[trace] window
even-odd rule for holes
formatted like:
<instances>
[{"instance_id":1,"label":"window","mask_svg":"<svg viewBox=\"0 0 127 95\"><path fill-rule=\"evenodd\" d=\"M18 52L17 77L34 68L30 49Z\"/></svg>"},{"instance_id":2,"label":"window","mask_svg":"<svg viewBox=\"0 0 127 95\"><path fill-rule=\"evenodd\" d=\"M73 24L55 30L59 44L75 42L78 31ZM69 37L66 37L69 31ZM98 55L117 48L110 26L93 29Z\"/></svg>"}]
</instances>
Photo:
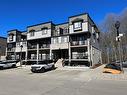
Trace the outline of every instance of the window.
<instances>
[{"instance_id":1,"label":"window","mask_svg":"<svg viewBox=\"0 0 127 95\"><path fill-rule=\"evenodd\" d=\"M82 25L81 21L79 22L74 22L74 30L78 30L82 29Z\"/></svg>"},{"instance_id":2,"label":"window","mask_svg":"<svg viewBox=\"0 0 127 95\"><path fill-rule=\"evenodd\" d=\"M42 31L42 35L43 35L47 34L48 30L48 28L46 27L41 29Z\"/></svg>"},{"instance_id":3,"label":"window","mask_svg":"<svg viewBox=\"0 0 127 95\"><path fill-rule=\"evenodd\" d=\"M9 41L13 41L13 36L15 35L11 34L9 36Z\"/></svg>"},{"instance_id":4,"label":"window","mask_svg":"<svg viewBox=\"0 0 127 95\"><path fill-rule=\"evenodd\" d=\"M64 34L68 34L68 28L64 28L63 33Z\"/></svg>"},{"instance_id":5,"label":"window","mask_svg":"<svg viewBox=\"0 0 127 95\"><path fill-rule=\"evenodd\" d=\"M35 30L30 30L29 33L30 31L30 35L31 37L35 35L34 34Z\"/></svg>"},{"instance_id":6,"label":"window","mask_svg":"<svg viewBox=\"0 0 127 95\"><path fill-rule=\"evenodd\" d=\"M63 29L61 28L59 28L60 34L63 34Z\"/></svg>"},{"instance_id":7,"label":"window","mask_svg":"<svg viewBox=\"0 0 127 95\"><path fill-rule=\"evenodd\" d=\"M59 43L58 42L58 38L53 38L53 44Z\"/></svg>"},{"instance_id":8,"label":"window","mask_svg":"<svg viewBox=\"0 0 127 95\"><path fill-rule=\"evenodd\" d=\"M20 45L19 41L17 44L18 48Z\"/></svg>"},{"instance_id":9,"label":"window","mask_svg":"<svg viewBox=\"0 0 127 95\"><path fill-rule=\"evenodd\" d=\"M63 37L62 40L63 43L67 43L68 42L68 38L67 37Z\"/></svg>"},{"instance_id":10,"label":"window","mask_svg":"<svg viewBox=\"0 0 127 95\"><path fill-rule=\"evenodd\" d=\"M26 42L22 42L22 45L25 46L26 46Z\"/></svg>"}]
</instances>

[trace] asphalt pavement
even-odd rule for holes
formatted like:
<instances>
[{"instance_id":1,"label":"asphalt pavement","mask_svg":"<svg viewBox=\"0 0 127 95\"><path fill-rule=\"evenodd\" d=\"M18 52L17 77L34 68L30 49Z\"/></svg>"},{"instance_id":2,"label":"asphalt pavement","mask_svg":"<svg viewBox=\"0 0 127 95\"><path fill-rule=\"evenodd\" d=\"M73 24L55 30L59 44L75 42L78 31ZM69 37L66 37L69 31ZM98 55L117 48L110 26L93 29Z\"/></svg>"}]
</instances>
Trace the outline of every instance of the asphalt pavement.
<instances>
[{"instance_id":1,"label":"asphalt pavement","mask_svg":"<svg viewBox=\"0 0 127 95\"><path fill-rule=\"evenodd\" d=\"M101 79L97 78L97 75L101 73L96 74L99 70L96 71L88 69L84 70L77 70L71 69L73 70L61 69L63 70L58 69L51 71L50 71L43 73L31 73L30 68L28 67L24 67L20 68L10 69L0 71L0 95L126 95L127 84L127 80L111 80Z\"/></svg>"}]
</instances>

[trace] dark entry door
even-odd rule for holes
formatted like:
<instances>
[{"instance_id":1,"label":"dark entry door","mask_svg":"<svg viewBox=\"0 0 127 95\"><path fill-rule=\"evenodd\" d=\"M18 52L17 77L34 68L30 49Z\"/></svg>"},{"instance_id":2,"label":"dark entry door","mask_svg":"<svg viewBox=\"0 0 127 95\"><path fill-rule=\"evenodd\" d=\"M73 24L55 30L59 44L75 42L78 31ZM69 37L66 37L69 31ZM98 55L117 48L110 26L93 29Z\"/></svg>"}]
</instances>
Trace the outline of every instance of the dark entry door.
<instances>
[{"instance_id":1,"label":"dark entry door","mask_svg":"<svg viewBox=\"0 0 127 95\"><path fill-rule=\"evenodd\" d=\"M58 50L54 50L53 52L53 56L54 60L57 60L63 58L63 59L67 59L68 57L68 50L64 49L60 49Z\"/></svg>"}]
</instances>

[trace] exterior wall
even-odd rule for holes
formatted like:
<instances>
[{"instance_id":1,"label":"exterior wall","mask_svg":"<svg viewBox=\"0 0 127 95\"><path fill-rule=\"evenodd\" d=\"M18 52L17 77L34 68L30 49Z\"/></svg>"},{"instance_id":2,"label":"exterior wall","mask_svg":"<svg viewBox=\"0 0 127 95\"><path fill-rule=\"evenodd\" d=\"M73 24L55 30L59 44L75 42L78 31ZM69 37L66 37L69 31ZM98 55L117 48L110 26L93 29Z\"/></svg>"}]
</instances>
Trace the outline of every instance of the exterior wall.
<instances>
[{"instance_id":1,"label":"exterior wall","mask_svg":"<svg viewBox=\"0 0 127 95\"><path fill-rule=\"evenodd\" d=\"M36 31L34 32L34 36L30 36L30 35L29 31L27 35L27 40L39 39L42 38L51 37L51 29L48 29L47 32L47 34L42 34L43 31L42 30Z\"/></svg>"},{"instance_id":2,"label":"exterior wall","mask_svg":"<svg viewBox=\"0 0 127 95\"><path fill-rule=\"evenodd\" d=\"M22 51L22 52L26 52L27 50L27 42L18 42L17 41L16 46L15 52L21 52L21 46L20 48L21 44L23 46ZM25 44L24 45L24 43L25 43Z\"/></svg>"},{"instance_id":3,"label":"exterior wall","mask_svg":"<svg viewBox=\"0 0 127 95\"><path fill-rule=\"evenodd\" d=\"M88 32L88 22L83 22L82 25L82 30L77 32L74 32L74 28L73 27L75 26L71 25L69 27L69 33L71 34L84 32Z\"/></svg>"},{"instance_id":4,"label":"exterior wall","mask_svg":"<svg viewBox=\"0 0 127 95\"><path fill-rule=\"evenodd\" d=\"M62 36L60 37L55 37L51 38L51 44L50 48L53 50L54 49L68 49L69 36ZM54 39L56 39L57 38L58 42L57 40L55 44L54 42ZM64 37L66 37L66 41L64 41Z\"/></svg>"},{"instance_id":5,"label":"exterior wall","mask_svg":"<svg viewBox=\"0 0 127 95\"><path fill-rule=\"evenodd\" d=\"M17 42L16 41L16 35L15 36L14 34L13 39L12 41L10 41L8 36L7 38L7 43Z\"/></svg>"},{"instance_id":6,"label":"exterior wall","mask_svg":"<svg viewBox=\"0 0 127 95\"><path fill-rule=\"evenodd\" d=\"M101 62L101 51L95 48L96 47L91 47L92 54L91 52L92 65L95 64L97 64Z\"/></svg>"},{"instance_id":7,"label":"exterior wall","mask_svg":"<svg viewBox=\"0 0 127 95\"><path fill-rule=\"evenodd\" d=\"M88 14L82 14L80 15L76 16L78 15L70 17L69 20L69 24L73 24L71 23L78 18L79 19L83 19L85 21L83 22L88 21Z\"/></svg>"}]
</instances>

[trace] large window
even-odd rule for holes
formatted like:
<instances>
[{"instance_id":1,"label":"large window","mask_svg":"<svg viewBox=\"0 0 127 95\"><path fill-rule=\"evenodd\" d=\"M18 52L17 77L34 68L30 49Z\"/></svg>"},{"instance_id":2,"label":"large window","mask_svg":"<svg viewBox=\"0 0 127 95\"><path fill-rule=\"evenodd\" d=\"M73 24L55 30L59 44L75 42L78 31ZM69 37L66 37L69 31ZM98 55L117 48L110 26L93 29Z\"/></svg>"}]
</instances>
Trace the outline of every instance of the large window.
<instances>
[{"instance_id":1,"label":"large window","mask_svg":"<svg viewBox=\"0 0 127 95\"><path fill-rule=\"evenodd\" d=\"M62 37L62 43L67 43L68 41L68 37Z\"/></svg>"},{"instance_id":2,"label":"large window","mask_svg":"<svg viewBox=\"0 0 127 95\"><path fill-rule=\"evenodd\" d=\"M15 35L11 34L9 36L9 41L13 41L13 36Z\"/></svg>"},{"instance_id":3,"label":"large window","mask_svg":"<svg viewBox=\"0 0 127 95\"><path fill-rule=\"evenodd\" d=\"M53 44L57 44L58 42L58 37L54 38L53 39Z\"/></svg>"},{"instance_id":4,"label":"large window","mask_svg":"<svg viewBox=\"0 0 127 95\"><path fill-rule=\"evenodd\" d=\"M16 43L19 48L20 46L20 42L18 42Z\"/></svg>"},{"instance_id":5,"label":"large window","mask_svg":"<svg viewBox=\"0 0 127 95\"><path fill-rule=\"evenodd\" d=\"M82 22L80 21L78 22L74 22L73 26L74 24L74 30L81 30L82 28Z\"/></svg>"}]
</instances>

